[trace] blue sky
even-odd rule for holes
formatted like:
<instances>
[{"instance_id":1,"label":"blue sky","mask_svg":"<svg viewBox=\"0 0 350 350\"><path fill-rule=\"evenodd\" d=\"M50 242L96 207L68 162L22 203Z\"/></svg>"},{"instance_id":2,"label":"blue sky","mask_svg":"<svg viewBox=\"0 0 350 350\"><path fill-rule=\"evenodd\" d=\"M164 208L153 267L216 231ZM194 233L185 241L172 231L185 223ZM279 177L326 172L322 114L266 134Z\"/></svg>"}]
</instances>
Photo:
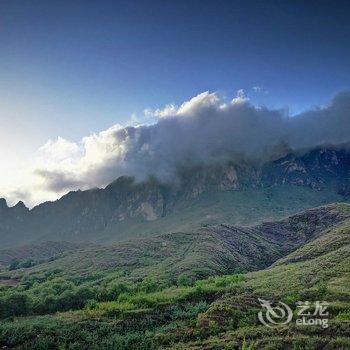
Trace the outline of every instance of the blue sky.
<instances>
[{"instance_id":1,"label":"blue sky","mask_svg":"<svg viewBox=\"0 0 350 350\"><path fill-rule=\"evenodd\" d=\"M230 97L239 89L244 89L254 103L275 107L289 107L293 114L309 107L326 103L338 91L350 89L350 5L348 1L128 1L1 0L0 5L0 156L10 165L17 165L48 140L59 136L74 141L95 131L103 130L116 123L126 124L134 112L140 116L145 108L160 108L171 102L179 104L204 91L218 91ZM256 93L251 89L255 86L263 87L263 92Z\"/></svg>"}]
</instances>

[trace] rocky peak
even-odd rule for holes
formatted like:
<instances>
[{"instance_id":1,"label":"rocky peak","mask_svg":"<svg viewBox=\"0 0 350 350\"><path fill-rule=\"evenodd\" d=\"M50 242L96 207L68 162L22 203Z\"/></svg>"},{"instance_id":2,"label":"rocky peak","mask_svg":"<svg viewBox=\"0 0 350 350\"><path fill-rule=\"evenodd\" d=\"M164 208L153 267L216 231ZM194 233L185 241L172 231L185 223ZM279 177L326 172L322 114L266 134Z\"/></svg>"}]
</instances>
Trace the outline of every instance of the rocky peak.
<instances>
[{"instance_id":1,"label":"rocky peak","mask_svg":"<svg viewBox=\"0 0 350 350\"><path fill-rule=\"evenodd\" d=\"M25 206L24 202L20 201L17 204L11 208L12 210L17 212L20 213L29 211L29 209Z\"/></svg>"},{"instance_id":2,"label":"rocky peak","mask_svg":"<svg viewBox=\"0 0 350 350\"><path fill-rule=\"evenodd\" d=\"M6 200L4 198L0 198L0 213L3 212L8 209L8 206Z\"/></svg>"}]
</instances>

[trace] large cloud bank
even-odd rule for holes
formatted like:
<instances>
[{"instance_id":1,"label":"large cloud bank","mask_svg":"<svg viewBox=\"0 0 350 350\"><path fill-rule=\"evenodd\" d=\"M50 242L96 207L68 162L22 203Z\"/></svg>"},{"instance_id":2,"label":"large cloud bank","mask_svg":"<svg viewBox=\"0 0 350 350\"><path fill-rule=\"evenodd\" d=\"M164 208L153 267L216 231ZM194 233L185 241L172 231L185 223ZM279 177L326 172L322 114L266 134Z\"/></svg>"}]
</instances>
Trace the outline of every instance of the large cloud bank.
<instances>
[{"instance_id":1,"label":"large cloud bank","mask_svg":"<svg viewBox=\"0 0 350 350\"><path fill-rule=\"evenodd\" d=\"M282 145L287 146L296 151L323 145L338 145L350 142L350 93L340 93L327 106L316 108L292 117L283 110L273 110L252 105L241 91L232 101L226 102L215 93L204 92L178 106L169 104L162 110L146 110L145 114L157 119L153 124L124 127L115 125L105 131L87 136L77 143L60 138L54 141L49 141L38 150L34 165L28 176L29 181L21 187L21 191L9 191L6 196L13 201L25 196L29 206L47 199L55 199L69 190L104 186L121 175L132 175L142 180L153 174L164 181L172 181L179 166L186 166L196 164L210 164L229 160L261 162L272 158Z\"/></svg>"}]
</instances>

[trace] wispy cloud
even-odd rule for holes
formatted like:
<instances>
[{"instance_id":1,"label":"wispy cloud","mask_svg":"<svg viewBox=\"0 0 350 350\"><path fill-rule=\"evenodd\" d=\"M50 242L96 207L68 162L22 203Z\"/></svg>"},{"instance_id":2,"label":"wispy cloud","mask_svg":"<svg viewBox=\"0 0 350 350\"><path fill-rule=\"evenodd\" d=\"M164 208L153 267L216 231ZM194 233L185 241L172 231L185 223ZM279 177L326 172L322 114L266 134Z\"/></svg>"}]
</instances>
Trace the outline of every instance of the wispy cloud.
<instances>
[{"instance_id":1,"label":"wispy cloud","mask_svg":"<svg viewBox=\"0 0 350 350\"><path fill-rule=\"evenodd\" d=\"M255 93L260 94L262 94L267 95L269 93L268 90L267 91L264 87L260 86L253 86L252 89Z\"/></svg>"}]
</instances>

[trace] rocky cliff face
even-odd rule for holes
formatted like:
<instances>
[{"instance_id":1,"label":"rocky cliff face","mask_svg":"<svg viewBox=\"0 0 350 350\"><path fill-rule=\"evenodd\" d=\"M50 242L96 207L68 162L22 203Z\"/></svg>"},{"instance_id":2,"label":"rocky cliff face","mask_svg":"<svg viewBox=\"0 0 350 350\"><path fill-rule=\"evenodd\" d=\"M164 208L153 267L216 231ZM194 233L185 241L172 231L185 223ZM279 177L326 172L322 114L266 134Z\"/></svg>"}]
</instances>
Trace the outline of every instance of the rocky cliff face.
<instances>
[{"instance_id":1,"label":"rocky cliff face","mask_svg":"<svg viewBox=\"0 0 350 350\"><path fill-rule=\"evenodd\" d=\"M291 153L276 160L266 163L261 166L242 163L238 165L230 164L192 169L180 175L182 180L179 192L188 197L196 197L201 193L210 190L230 190L246 188L268 187L277 185L288 184L306 186L315 190L319 190L331 186L338 192L347 195L349 186L350 174L350 154L345 151L341 151L326 149L317 149L302 155L298 155Z\"/></svg>"},{"instance_id":2,"label":"rocky cliff face","mask_svg":"<svg viewBox=\"0 0 350 350\"><path fill-rule=\"evenodd\" d=\"M95 238L102 232L108 229L110 232L115 227L130 220L147 221L156 220L186 206L188 202L194 200L202 193L250 188L261 188L287 184L309 187L316 191L330 188L344 196L349 196L350 162L350 154L346 151L326 149L317 149L300 156L294 154L290 154L260 166L244 163L206 166L180 170L176 180L170 184L162 184L153 179L143 183L137 183L130 177L121 177L103 189L96 189L71 192L54 202L46 202L29 211L21 201L14 207L9 208L4 199L0 200L0 244L11 245L20 243L35 242L46 240L69 240L78 241Z\"/></svg>"},{"instance_id":3,"label":"rocky cliff face","mask_svg":"<svg viewBox=\"0 0 350 350\"><path fill-rule=\"evenodd\" d=\"M298 185L308 186L314 189L319 190L330 185L336 186L336 190L339 191L349 178L350 172L350 154L344 151L340 151L325 149L318 149L299 157L293 154L289 154L284 157L264 166L263 171L262 184L269 185L288 183Z\"/></svg>"}]
</instances>

